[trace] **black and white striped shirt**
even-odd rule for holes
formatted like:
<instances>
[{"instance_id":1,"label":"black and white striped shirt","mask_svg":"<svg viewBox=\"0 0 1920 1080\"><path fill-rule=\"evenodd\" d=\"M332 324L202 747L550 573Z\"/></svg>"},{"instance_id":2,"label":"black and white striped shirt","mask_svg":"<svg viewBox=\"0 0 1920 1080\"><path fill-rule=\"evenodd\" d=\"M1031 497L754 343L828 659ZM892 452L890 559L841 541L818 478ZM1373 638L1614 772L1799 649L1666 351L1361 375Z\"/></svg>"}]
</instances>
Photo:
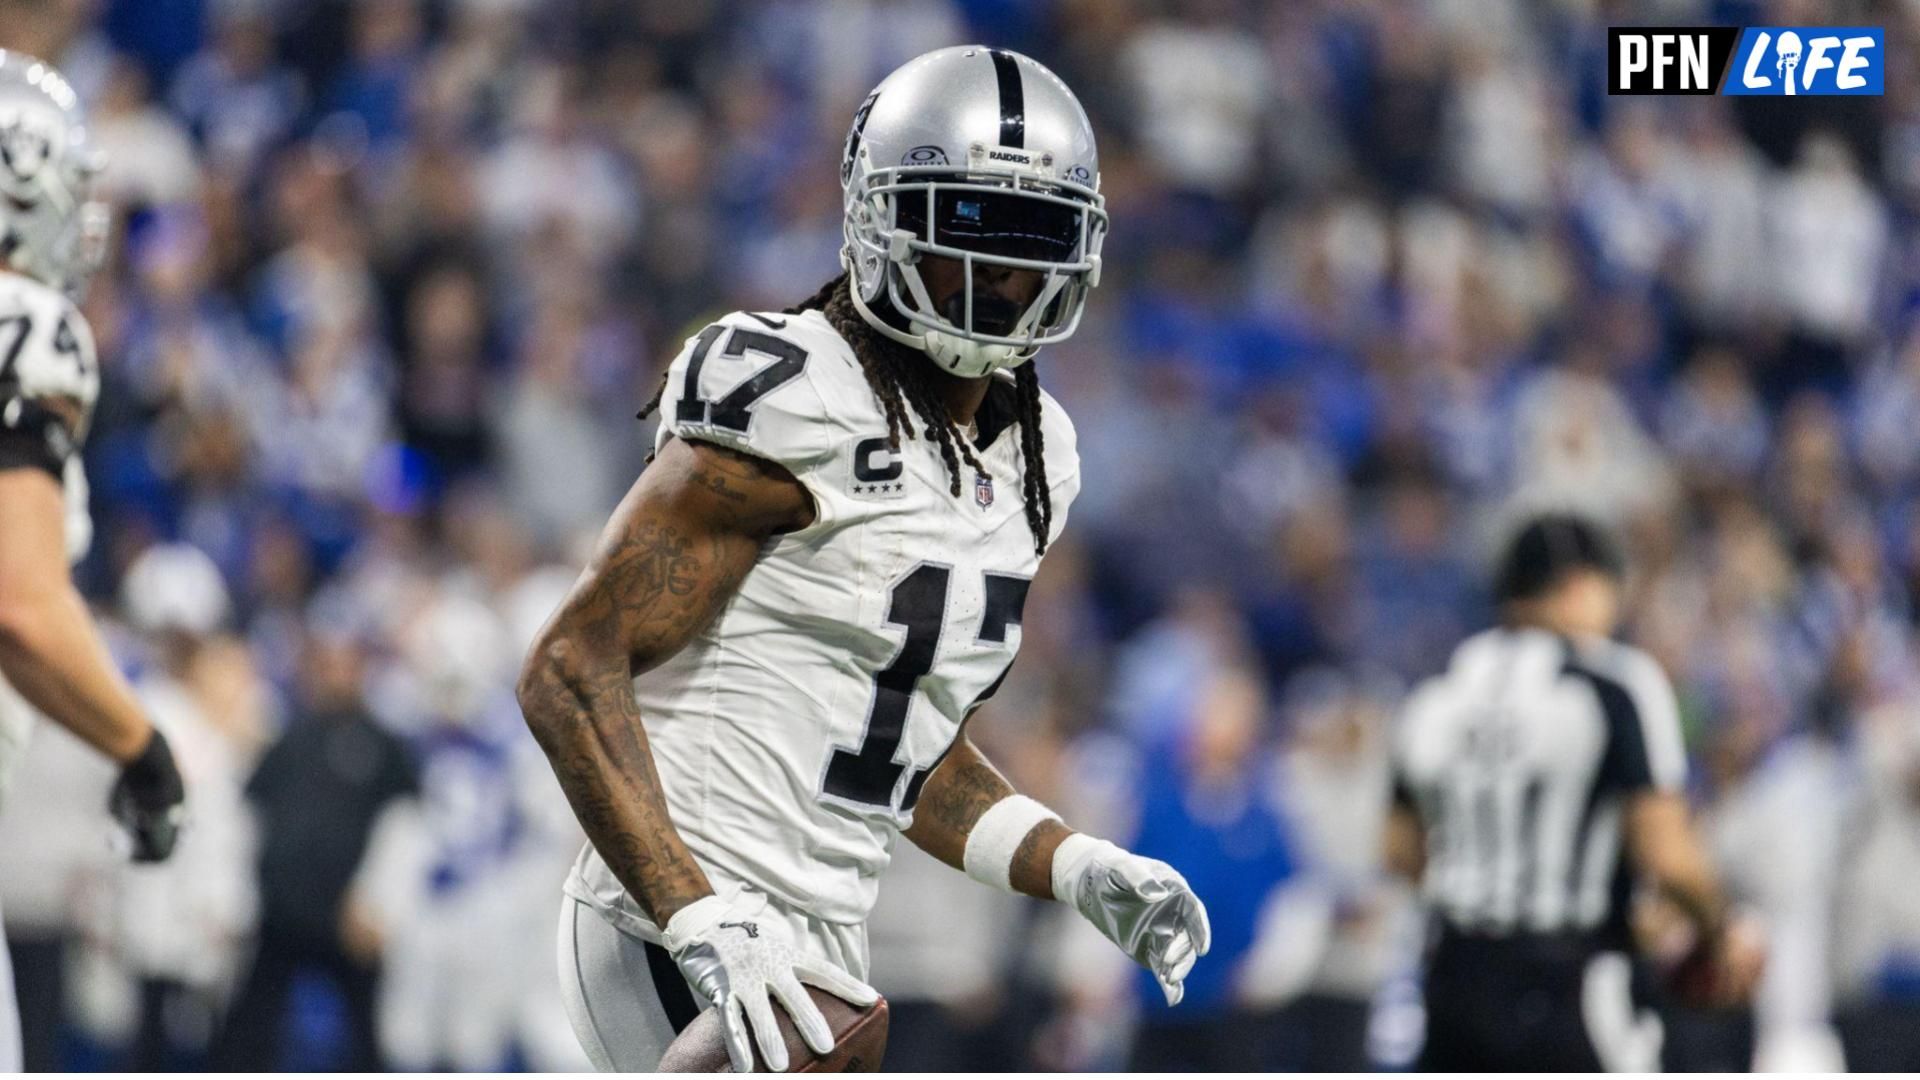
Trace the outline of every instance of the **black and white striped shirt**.
<instances>
[{"instance_id":1,"label":"black and white striped shirt","mask_svg":"<svg viewBox=\"0 0 1920 1080\"><path fill-rule=\"evenodd\" d=\"M1541 629L1496 629L1474 636L1458 647L1446 672L1423 683L1407 700L1395 738L1395 798L1414 809L1425 828L1428 857L1423 889L1429 904L1453 929L1484 934L1625 933L1630 879L1622 857L1622 808L1627 796L1649 789L1679 789L1687 769L1673 690L1657 664L1642 651L1607 641L1574 643Z\"/></svg>"}]
</instances>

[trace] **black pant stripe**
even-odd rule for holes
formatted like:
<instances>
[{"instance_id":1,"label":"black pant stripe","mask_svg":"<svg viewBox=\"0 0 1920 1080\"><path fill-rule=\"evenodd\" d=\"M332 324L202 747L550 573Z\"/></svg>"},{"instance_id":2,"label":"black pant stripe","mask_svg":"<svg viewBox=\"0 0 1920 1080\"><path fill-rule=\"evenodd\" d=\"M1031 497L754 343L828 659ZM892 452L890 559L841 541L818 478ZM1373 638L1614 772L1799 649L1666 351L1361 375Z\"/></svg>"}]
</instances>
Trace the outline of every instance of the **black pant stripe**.
<instances>
[{"instance_id":1,"label":"black pant stripe","mask_svg":"<svg viewBox=\"0 0 1920 1080\"><path fill-rule=\"evenodd\" d=\"M656 993L676 1034L682 1032L699 1014L700 1010L690 988L669 953L662 946L649 942L644 945L649 968Z\"/></svg>"}]
</instances>

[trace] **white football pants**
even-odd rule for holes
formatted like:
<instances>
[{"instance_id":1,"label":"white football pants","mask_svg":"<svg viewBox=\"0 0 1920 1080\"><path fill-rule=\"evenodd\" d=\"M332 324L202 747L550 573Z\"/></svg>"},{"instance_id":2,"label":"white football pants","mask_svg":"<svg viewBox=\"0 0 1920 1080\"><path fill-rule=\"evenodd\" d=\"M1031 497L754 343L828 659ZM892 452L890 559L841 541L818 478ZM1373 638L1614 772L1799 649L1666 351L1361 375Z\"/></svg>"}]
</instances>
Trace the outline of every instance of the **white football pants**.
<instances>
[{"instance_id":1,"label":"white football pants","mask_svg":"<svg viewBox=\"0 0 1920 1080\"><path fill-rule=\"evenodd\" d=\"M562 901L558 946L562 999L575 1034L594 1067L602 1071L653 1072L671 1042L707 1005L684 979L664 947L617 928L589 905L567 896ZM769 899L764 915L784 918L800 948L827 958L863 981L869 972L865 926L826 923Z\"/></svg>"}]
</instances>

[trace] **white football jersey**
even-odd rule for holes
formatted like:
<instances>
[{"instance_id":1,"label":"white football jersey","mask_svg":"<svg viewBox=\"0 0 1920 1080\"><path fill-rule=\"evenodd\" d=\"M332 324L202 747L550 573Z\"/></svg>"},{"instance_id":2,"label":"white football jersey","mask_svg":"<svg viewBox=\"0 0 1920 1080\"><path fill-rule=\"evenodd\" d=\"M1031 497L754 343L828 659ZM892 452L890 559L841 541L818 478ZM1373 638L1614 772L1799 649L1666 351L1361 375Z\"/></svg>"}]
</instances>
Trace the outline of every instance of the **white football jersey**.
<instances>
[{"instance_id":1,"label":"white football jersey","mask_svg":"<svg viewBox=\"0 0 1920 1080\"><path fill-rule=\"evenodd\" d=\"M83 316L64 294L31 278L0 270L0 427L29 432L48 461L59 463L66 504L66 538L69 558L75 562L85 554L91 539L87 487L78 448L88 428L99 390L99 371L91 331ZM35 713L4 679L0 677L0 804L13 766L29 734Z\"/></svg>"},{"instance_id":2,"label":"white football jersey","mask_svg":"<svg viewBox=\"0 0 1920 1080\"><path fill-rule=\"evenodd\" d=\"M817 511L811 526L773 539L712 625L669 661L634 682L674 824L710 876L753 886L825 922L863 922L899 831L909 826L921 786L953 742L967 713L992 693L1014 661L1024 600L1039 561L1023 508L1018 424L1007 423L1011 395L997 388L981 416L983 475L965 475L957 498L935 442L903 437L898 453L887 449L887 419L850 347L817 310L798 315L731 314L689 341L669 370L658 445L671 436L720 444L778 462L808 489ZM1080 484L1074 429L1057 403L1043 394L1042 433L1056 537ZM642 937L656 937L649 922L589 844L570 877L567 891Z\"/></svg>"}]
</instances>

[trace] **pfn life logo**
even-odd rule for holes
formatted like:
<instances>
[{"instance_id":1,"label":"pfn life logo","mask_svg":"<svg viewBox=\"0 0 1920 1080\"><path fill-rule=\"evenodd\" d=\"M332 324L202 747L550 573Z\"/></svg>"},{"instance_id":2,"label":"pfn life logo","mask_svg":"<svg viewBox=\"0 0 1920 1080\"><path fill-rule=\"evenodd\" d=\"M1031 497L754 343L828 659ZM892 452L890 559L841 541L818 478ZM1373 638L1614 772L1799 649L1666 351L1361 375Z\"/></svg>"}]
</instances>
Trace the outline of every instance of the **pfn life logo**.
<instances>
[{"instance_id":1,"label":"pfn life logo","mask_svg":"<svg viewBox=\"0 0 1920 1080\"><path fill-rule=\"evenodd\" d=\"M1879 27L1668 27L1614 27L1608 29L1608 93L1617 95L1720 94L1750 96L1881 95L1884 91L1884 35Z\"/></svg>"},{"instance_id":2,"label":"pfn life logo","mask_svg":"<svg viewBox=\"0 0 1920 1080\"><path fill-rule=\"evenodd\" d=\"M1884 91L1884 61L1883 34L1881 28L1781 27L1745 27L1723 93L1730 95L1882 95Z\"/></svg>"}]
</instances>

